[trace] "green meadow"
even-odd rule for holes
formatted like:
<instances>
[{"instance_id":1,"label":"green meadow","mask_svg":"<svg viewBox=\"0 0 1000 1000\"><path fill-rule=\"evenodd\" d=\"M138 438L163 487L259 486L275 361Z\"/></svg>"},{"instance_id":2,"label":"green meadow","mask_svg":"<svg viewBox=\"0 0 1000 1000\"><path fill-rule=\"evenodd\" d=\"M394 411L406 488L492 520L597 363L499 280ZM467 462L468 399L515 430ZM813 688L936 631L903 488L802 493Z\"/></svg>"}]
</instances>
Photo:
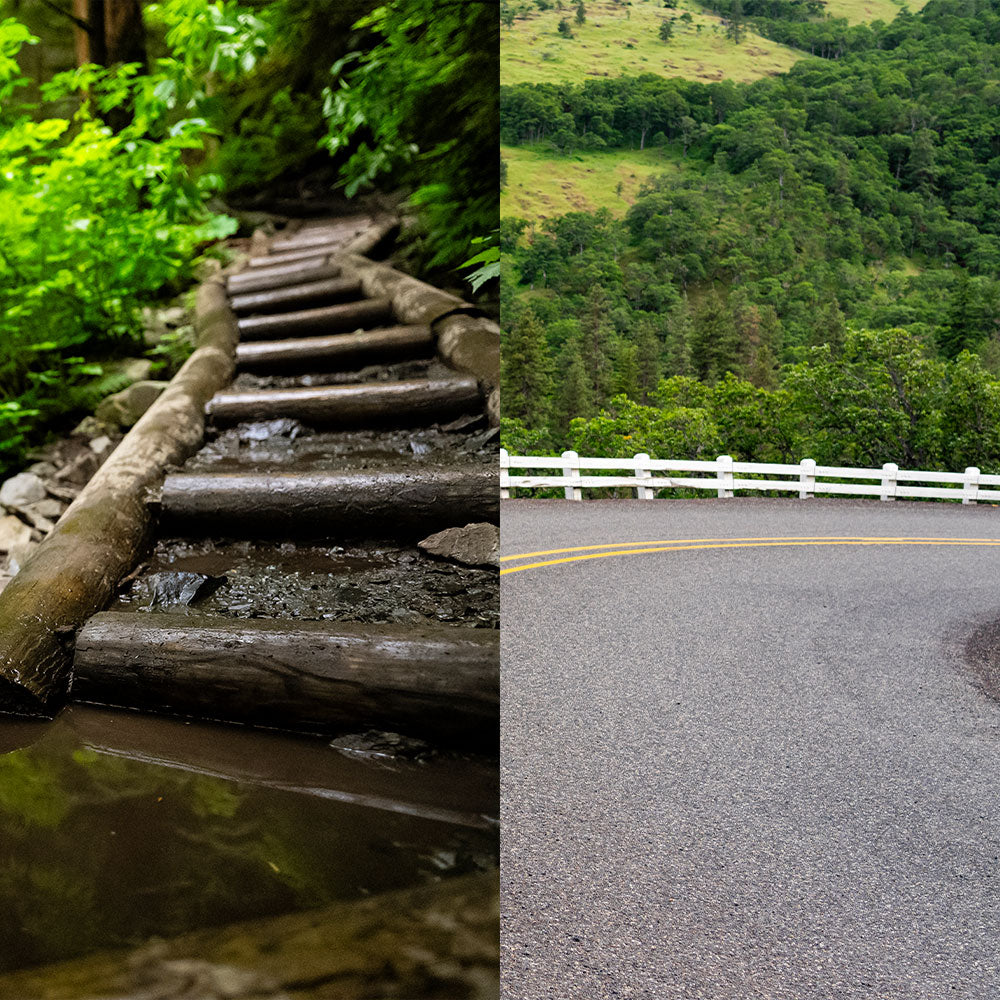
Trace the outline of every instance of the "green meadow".
<instances>
[{"instance_id":1,"label":"green meadow","mask_svg":"<svg viewBox=\"0 0 1000 1000\"><path fill-rule=\"evenodd\" d=\"M501 190L501 216L523 218L533 221L554 217L573 211L592 211L605 207L617 216L623 216L636 197L642 184L653 175L678 172L685 168L673 150L661 148L629 151L617 150L578 153L568 156L558 156L548 149L528 146L501 146L501 155L508 165L508 185Z\"/></svg>"},{"instance_id":2,"label":"green meadow","mask_svg":"<svg viewBox=\"0 0 1000 1000\"><path fill-rule=\"evenodd\" d=\"M563 0L561 5L546 11L534 11L501 30L501 83L510 85L525 82L579 82L589 77L609 77L647 73L712 82L724 79L745 82L786 71L803 53L749 32L739 46L728 39L720 18L703 12L695 4L682 2L675 11L663 8L661 0L635 0L628 6L607 0L585 0L586 24L575 23L575 6ZM668 43L659 40L660 23L668 16L675 18L675 35ZM574 38L564 38L556 29L561 19L569 21ZM868 0L872 3L896 9L890 0ZM690 25L678 20L685 12L692 17ZM862 0L841 0L846 6Z\"/></svg>"}]
</instances>

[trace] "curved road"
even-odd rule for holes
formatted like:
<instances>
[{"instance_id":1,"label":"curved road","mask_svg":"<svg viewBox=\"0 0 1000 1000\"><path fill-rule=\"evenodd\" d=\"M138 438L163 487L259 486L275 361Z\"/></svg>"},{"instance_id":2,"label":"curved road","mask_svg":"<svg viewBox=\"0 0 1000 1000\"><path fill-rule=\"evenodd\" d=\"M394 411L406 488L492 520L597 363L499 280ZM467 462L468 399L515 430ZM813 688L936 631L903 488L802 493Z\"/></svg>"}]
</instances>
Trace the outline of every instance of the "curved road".
<instances>
[{"instance_id":1,"label":"curved road","mask_svg":"<svg viewBox=\"0 0 1000 1000\"><path fill-rule=\"evenodd\" d=\"M988 999L1000 996L1000 707L978 686L983 659L1000 661L1000 544L842 544L704 547L579 559L594 552L618 552L625 543L678 540L833 536L1000 540L1000 508L941 504L738 499L715 501L506 501L502 510L502 555L601 545L610 548L506 560L506 571L502 579L502 761L503 995L506 1000L589 1000L595 998L707 998L711 1000Z\"/></svg>"}]
</instances>

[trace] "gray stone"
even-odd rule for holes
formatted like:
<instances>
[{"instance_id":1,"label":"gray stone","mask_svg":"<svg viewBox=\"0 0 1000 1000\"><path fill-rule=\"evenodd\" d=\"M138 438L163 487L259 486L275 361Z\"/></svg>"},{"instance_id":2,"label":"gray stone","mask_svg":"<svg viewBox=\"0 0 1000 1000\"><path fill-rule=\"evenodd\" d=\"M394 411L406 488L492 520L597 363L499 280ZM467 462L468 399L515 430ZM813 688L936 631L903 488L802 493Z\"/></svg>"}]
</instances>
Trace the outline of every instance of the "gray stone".
<instances>
[{"instance_id":1,"label":"gray stone","mask_svg":"<svg viewBox=\"0 0 1000 1000\"><path fill-rule=\"evenodd\" d=\"M470 566L499 566L499 528L491 523L473 523L460 528L449 528L432 535L418 543L419 547L430 554Z\"/></svg>"},{"instance_id":2,"label":"gray stone","mask_svg":"<svg viewBox=\"0 0 1000 1000\"><path fill-rule=\"evenodd\" d=\"M169 383L164 381L152 381L145 380L136 382L127 388L104 399L98 406L94 416L101 422L111 426L132 427L152 405Z\"/></svg>"},{"instance_id":3,"label":"gray stone","mask_svg":"<svg viewBox=\"0 0 1000 1000\"><path fill-rule=\"evenodd\" d=\"M500 422L500 393L499 389L495 389L490 392L487 402L487 414L489 421L491 427L498 427Z\"/></svg>"},{"instance_id":4,"label":"gray stone","mask_svg":"<svg viewBox=\"0 0 1000 1000\"><path fill-rule=\"evenodd\" d=\"M113 441L106 435L102 435L90 441L90 447L97 456L102 456L113 448Z\"/></svg>"},{"instance_id":5,"label":"gray stone","mask_svg":"<svg viewBox=\"0 0 1000 1000\"><path fill-rule=\"evenodd\" d=\"M32 505L21 509L23 514L35 529L45 534L49 533L55 526L53 521L47 517L36 512L34 509L36 505Z\"/></svg>"},{"instance_id":6,"label":"gray stone","mask_svg":"<svg viewBox=\"0 0 1000 1000\"><path fill-rule=\"evenodd\" d=\"M75 435L80 435L92 438L106 435L110 428L93 416L87 416L75 427L72 433Z\"/></svg>"},{"instance_id":7,"label":"gray stone","mask_svg":"<svg viewBox=\"0 0 1000 1000\"><path fill-rule=\"evenodd\" d=\"M0 517L0 551L8 552L20 545L31 542L32 529L18 518L12 515Z\"/></svg>"},{"instance_id":8,"label":"gray stone","mask_svg":"<svg viewBox=\"0 0 1000 1000\"><path fill-rule=\"evenodd\" d=\"M18 509L39 501L45 498L46 494L45 485L41 478L33 473L23 472L9 479L0 486L0 505L13 509Z\"/></svg>"},{"instance_id":9,"label":"gray stone","mask_svg":"<svg viewBox=\"0 0 1000 1000\"><path fill-rule=\"evenodd\" d=\"M28 540L14 545L10 550L8 556L7 572L12 576L17 574L30 556L37 547L37 545L34 541Z\"/></svg>"},{"instance_id":10,"label":"gray stone","mask_svg":"<svg viewBox=\"0 0 1000 1000\"><path fill-rule=\"evenodd\" d=\"M45 461L39 461L28 467L25 471L38 476L43 479L53 476L57 471L57 466L51 462Z\"/></svg>"},{"instance_id":11,"label":"gray stone","mask_svg":"<svg viewBox=\"0 0 1000 1000\"><path fill-rule=\"evenodd\" d=\"M27 507L24 511L29 514L33 513L45 518L56 520L60 517L65 509L66 505L55 499L47 498Z\"/></svg>"}]
</instances>

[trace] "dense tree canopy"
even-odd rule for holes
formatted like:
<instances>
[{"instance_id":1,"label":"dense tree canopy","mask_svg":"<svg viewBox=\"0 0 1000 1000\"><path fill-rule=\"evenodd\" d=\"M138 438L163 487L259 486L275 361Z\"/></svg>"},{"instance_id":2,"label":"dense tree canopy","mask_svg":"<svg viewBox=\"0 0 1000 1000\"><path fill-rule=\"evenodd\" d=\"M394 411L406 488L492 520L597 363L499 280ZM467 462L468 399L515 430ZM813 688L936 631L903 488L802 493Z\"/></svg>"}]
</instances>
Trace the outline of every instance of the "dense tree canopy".
<instances>
[{"instance_id":1,"label":"dense tree canopy","mask_svg":"<svg viewBox=\"0 0 1000 1000\"><path fill-rule=\"evenodd\" d=\"M517 86L501 90L501 131L507 143L548 142L556 155L609 147L658 146L670 171L644 188L623 221L602 213L571 213L517 237L517 224L505 219L508 270L501 293L511 322L528 306L547 329L549 356L555 361L553 445L561 443L573 417L592 418L622 391L636 405L654 401L659 376L695 377L712 390L736 379L780 402L794 389L795 447L818 458L852 460L848 437L828 424L834 417L870 443L868 459L949 466L1000 461L995 442L985 430L975 438L980 454L969 452L963 422L979 425L1000 365L1000 7L996 0L932 0L918 16L903 13L891 24L870 26L871 44L853 48L836 60L804 59L785 75L748 85L699 83L651 76L589 81L577 86ZM885 364L892 351L921 373L929 417L886 418L877 426L859 422L849 387L830 381L833 372L849 373L848 360ZM580 356L589 370L598 352L610 373L604 385L593 382L575 414L558 416L560 386ZM781 2L746 1L745 15L784 9ZM734 426L717 443L737 452ZM811 25L809 8L788 3ZM774 425L775 442L791 439ZM595 305L593 288L600 286L604 301ZM582 332L601 328L599 342Z\"/></svg>"}]
</instances>

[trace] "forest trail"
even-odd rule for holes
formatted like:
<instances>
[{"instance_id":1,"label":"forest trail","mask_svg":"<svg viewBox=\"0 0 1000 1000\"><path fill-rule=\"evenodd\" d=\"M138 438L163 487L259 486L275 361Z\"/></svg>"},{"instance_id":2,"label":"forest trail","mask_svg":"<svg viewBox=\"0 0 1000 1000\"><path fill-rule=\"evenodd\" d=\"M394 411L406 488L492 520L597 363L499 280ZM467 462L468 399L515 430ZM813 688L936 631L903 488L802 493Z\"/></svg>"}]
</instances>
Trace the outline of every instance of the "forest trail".
<instances>
[{"instance_id":1,"label":"forest trail","mask_svg":"<svg viewBox=\"0 0 1000 1000\"><path fill-rule=\"evenodd\" d=\"M489 555L468 555L469 538L444 536L438 562L415 545L427 536L476 523L468 535L495 540L497 515L496 431L489 426L477 377L449 367L436 353L437 339L429 321L400 323L390 285L404 284L416 296L429 296L438 313L463 303L350 251L371 248L391 234L392 224L362 216L294 221L272 239L255 238L246 266L225 278L229 302L239 330L235 381L208 401L208 437L200 450L162 482L156 546L106 611L89 620L77 637L72 700L305 731L392 730L427 739L490 744L498 714L497 589ZM368 269L388 283L375 290Z\"/></svg>"}]
</instances>

